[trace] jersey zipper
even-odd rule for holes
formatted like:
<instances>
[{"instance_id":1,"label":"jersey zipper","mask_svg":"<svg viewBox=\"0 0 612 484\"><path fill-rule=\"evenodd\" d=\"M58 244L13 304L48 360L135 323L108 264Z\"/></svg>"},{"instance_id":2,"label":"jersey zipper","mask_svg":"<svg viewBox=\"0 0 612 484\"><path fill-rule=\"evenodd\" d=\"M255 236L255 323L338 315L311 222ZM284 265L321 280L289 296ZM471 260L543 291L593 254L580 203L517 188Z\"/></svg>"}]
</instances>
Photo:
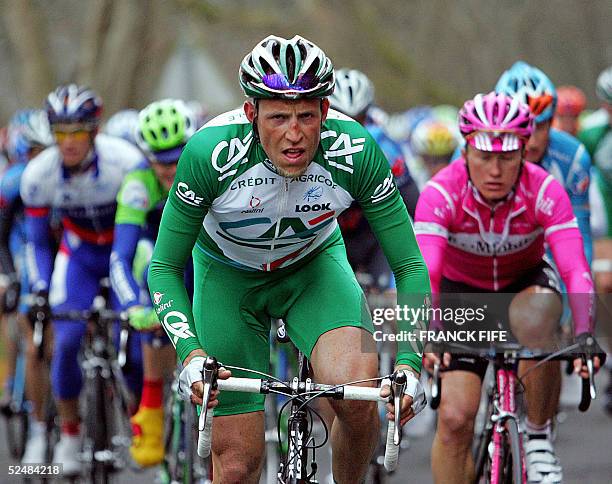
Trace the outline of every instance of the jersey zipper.
<instances>
[{"instance_id":1,"label":"jersey zipper","mask_svg":"<svg viewBox=\"0 0 612 484\"><path fill-rule=\"evenodd\" d=\"M288 197L289 183L287 178L283 176L283 182L281 185L278 202L278 208L276 226L273 240L271 242L271 246L269 255L268 260L268 264L267 270L270 270L271 264L273 260L276 239L280 236L281 221L285 213Z\"/></svg>"},{"instance_id":2,"label":"jersey zipper","mask_svg":"<svg viewBox=\"0 0 612 484\"><path fill-rule=\"evenodd\" d=\"M493 283L494 291L497 291L499 287L498 280L498 264L497 257L496 244L494 239L492 239L493 253ZM489 233L494 235L494 220L495 208L491 208L490 216L490 220Z\"/></svg>"}]
</instances>

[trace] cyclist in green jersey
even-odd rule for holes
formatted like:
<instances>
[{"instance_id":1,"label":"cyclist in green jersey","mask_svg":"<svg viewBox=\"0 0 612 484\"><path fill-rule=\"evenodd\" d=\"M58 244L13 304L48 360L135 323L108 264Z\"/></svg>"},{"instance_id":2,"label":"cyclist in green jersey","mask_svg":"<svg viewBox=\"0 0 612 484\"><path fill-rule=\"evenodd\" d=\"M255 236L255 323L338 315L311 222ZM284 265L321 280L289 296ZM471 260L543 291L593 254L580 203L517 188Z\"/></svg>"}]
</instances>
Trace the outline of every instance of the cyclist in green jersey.
<instances>
[{"instance_id":1,"label":"cyclist in green jersey","mask_svg":"<svg viewBox=\"0 0 612 484\"><path fill-rule=\"evenodd\" d=\"M202 361L208 353L223 363L263 371L268 370L270 317L283 318L292 341L308 356L316 380L334 383L377 377L378 369L372 322L363 294L351 270L336 219L355 199L360 203L396 277L399 305L422 309L430 293L429 278L407 212L382 151L360 124L330 109L327 98L334 90L333 64L315 44L297 35L289 40L271 35L258 44L244 59L240 68L240 84L248 99L242 108L216 117L195 134L184 148L164 212L147 279L158 315L185 366L180 376L179 392L196 403L202 403ZM258 483L264 448L264 404L260 395L224 392L209 403L216 408L212 447L215 478L222 482ZM379 424L375 404L332 401L336 417L332 426L333 474L337 483L361 482L376 444ZM402 425L421 409L413 404L422 389L418 383L422 354L421 344L400 343L395 367L406 370L411 391L402 398ZM191 253L194 261L194 300L191 306L183 282L183 270ZM403 331L422 329L427 323L419 317L398 322ZM235 376L249 376L236 370Z\"/></svg>"},{"instance_id":2,"label":"cyclist in green jersey","mask_svg":"<svg viewBox=\"0 0 612 484\"><path fill-rule=\"evenodd\" d=\"M133 440L130 452L135 462L144 467L160 463L164 457L162 395L164 374L175 367L175 355L151 305L144 275L148 267L163 208L176 173L176 166L183 147L196 130L196 117L182 100L166 99L150 104L139 113L134 137L138 145L148 158L149 164L127 174L117 197L117 210L115 220L115 234L110 269L112 287L123 309L128 311L130 324L141 332L144 377L142 394L138 411L132 418Z\"/></svg>"},{"instance_id":3,"label":"cyclist in green jersey","mask_svg":"<svg viewBox=\"0 0 612 484\"><path fill-rule=\"evenodd\" d=\"M601 108L584 119L578 134L579 140L584 144L592 158L594 165L594 178L596 187L603 210L598 214L594 214L594 230L598 236L612 237L612 65L601 73L597 80L596 93L601 101Z\"/></svg>"}]
</instances>

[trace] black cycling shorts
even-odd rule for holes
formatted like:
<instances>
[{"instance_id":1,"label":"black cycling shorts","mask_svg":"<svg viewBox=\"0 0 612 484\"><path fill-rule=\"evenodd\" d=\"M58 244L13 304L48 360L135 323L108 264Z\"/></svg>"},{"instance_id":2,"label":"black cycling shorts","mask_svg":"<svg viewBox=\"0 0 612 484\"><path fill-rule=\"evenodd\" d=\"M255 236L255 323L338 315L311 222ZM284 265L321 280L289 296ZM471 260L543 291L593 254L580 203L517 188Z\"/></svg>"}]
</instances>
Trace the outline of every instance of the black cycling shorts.
<instances>
[{"instance_id":1,"label":"black cycling shorts","mask_svg":"<svg viewBox=\"0 0 612 484\"><path fill-rule=\"evenodd\" d=\"M516 294L531 286L538 286L549 289L560 295L560 287L559 278L556 272L548 263L543 260L538 266L528 272L518 280L505 287L499 291L495 291L479 288L460 282L450 280L446 278L442 277L440 285L440 293L443 294L498 293ZM488 363L485 359L466 354L454 354L452 358L449 366L445 371L461 370L476 373L482 381L487 369ZM497 309L507 315L512 296L503 300L508 304L501 308ZM507 317L504 323L507 324Z\"/></svg>"}]
</instances>

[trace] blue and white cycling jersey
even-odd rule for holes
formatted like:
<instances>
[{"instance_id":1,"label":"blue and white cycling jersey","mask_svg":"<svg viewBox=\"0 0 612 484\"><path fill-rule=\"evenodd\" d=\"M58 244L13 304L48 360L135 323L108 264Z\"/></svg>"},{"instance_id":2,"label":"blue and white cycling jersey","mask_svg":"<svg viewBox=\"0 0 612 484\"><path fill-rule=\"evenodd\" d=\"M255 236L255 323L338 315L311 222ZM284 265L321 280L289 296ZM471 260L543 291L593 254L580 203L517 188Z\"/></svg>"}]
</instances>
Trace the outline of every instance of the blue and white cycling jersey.
<instances>
[{"instance_id":1,"label":"blue and white cycling jersey","mask_svg":"<svg viewBox=\"0 0 612 484\"><path fill-rule=\"evenodd\" d=\"M89 167L78 174L72 174L63 167L59 148L55 146L46 149L28 164L23 174L21 184L21 196L26 207L26 218L28 270L30 275L33 290L48 289L51 277L52 255L50 251L49 230L49 217L51 208L58 211L64 231L62 246L70 250L85 245L110 247L112 243L117 193L124 177L127 172L147 162L141 152L131 144L121 139L100 134L96 136L94 149L90 157Z\"/></svg>"},{"instance_id":2,"label":"blue and white cycling jersey","mask_svg":"<svg viewBox=\"0 0 612 484\"><path fill-rule=\"evenodd\" d=\"M576 138L565 132L551 128L549 138L549 144L540 165L557 179L566 190L570 198L573 210L578 222L579 229L583 238L583 243L586 257L590 266L592 259L592 245L590 221L589 188L590 183L591 159L584 145Z\"/></svg>"},{"instance_id":3,"label":"blue and white cycling jersey","mask_svg":"<svg viewBox=\"0 0 612 484\"><path fill-rule=\"evenodd\" d=\"M26 163L17 163L10 166L4 173L0 182L0 207L10 209L12 216L10 231L10 247L11 253L15 254L21 251L25 245L25 231L23 210L23 206L20 195L20 186L21 178L26 166Z\"/></svg>"},{"instance_id":4,"label":"blue and white cycling jersey","mask_svg":"<svg viewBox=\"0 0 612 484\"><path fill-rule=\"evenodd\" d=\"M29 291L29 283L26 270L25 255L26 238L23 205L19 191L22 174L26 166L26 163L16 163L9 167L4 173L0 182L0 264L3 273L9 276L18 278L21 284L21 301L19 305L19 311L25 313L27 309L25 298Z\"/></svg>"},{"instance_id":5,"label":"blue and white cycling jersey","mask_svg":"<svg viewBox=\"0 0 612 484\"><path fill-rule=\"evenodd\" d=\"M401 188L412 181L412 180L401 146L388 135L381 126L374 124L367 124L365 127L382 150L389 163L398 188Z\"/></svg>"}]
</instances>

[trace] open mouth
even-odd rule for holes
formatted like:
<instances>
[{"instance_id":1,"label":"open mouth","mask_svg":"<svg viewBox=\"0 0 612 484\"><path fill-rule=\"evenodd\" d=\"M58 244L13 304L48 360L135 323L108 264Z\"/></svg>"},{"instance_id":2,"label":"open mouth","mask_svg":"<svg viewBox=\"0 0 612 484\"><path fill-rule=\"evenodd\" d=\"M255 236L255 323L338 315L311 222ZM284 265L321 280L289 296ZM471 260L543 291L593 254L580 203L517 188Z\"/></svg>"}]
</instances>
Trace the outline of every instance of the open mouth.
<instances>
[{"instance_id":1,"label":"open mouth","mask_svg":"<svg viewBox=\"0 0 612 484\"><path fill-rule=\"evenodd\" d=\"M296 148L292 148L288 149L282 151L283 155L290 160L296 160L300 158L303 154L305 150L304 149Z\"/></svg>"}]
</instances>

